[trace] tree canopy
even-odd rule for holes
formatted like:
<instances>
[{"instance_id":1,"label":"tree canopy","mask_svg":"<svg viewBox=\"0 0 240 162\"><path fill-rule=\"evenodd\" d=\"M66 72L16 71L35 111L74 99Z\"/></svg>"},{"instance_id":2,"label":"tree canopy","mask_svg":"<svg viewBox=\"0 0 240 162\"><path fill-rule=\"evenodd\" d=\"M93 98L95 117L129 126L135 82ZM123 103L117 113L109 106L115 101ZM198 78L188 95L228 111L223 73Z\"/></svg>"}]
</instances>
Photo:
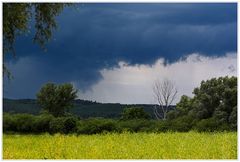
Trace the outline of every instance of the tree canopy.
<instances>
[{"instance_id":1,"label":"tree canopy","mask_svg":"<svg viewBox=\"0 0 240 162\"><path fill-rule=\"evenodd\" d=\"M48 83L42 87L40 91L37 95L37 100L44 110L51 114L55 116L63 116L67 110L73 107L73 100L76 99L77 95L77 90L74 89L72 85L73 84L67 84L57 85L53 83Z\"/></svg>"},{"instance_id":2,"label":"tree canopy","mask_svg":"<svg viewBox=\"0 0 240 162\"><path fill-rule=\"evenodd\" d=\"M226 77L213 78L206 81L202 81L200 87L194 89L193 93L195 97L191 98L186 96L182 96L180 102L176 106L175 110L169 112L167 117L171 120L179 118L184 116L188 116L191 122L199 122L199 126L206 128L206 125L210 125L213 127L227 125L233 129L237 129L237 77L230 77L226 76Z\"/></svg>"},{"instance_id":3,"label":"tree canopy","mask_svg":"<svg viewBox=\"0 0 240 162\"><path fill-rule=\"evenodd\" d=\"M57 24L55 19L62 11L64 7L70 5L65 3L3 3L3 55L7 54L12 54L15 56L14 44L17 36L27 34L30 30L29 28L31 19L34 19L34 23L35 33L33 38L33 42L37 44L42 48L45 48L46 43L49 41L52 36L53 31L57 28ZM10 77L10 73L7 68L3 62L3 75Z\"/></svg>"},{"instance_id":4,"label":"tree canopy","mask_svg":"<svg viewBox=\"0 0 240 162\"><path fill-rule=\"evenodd\" d=\"M136 107L132 107L130 108L125 108L123 111L121 119L124 120L140 119L149 119L150 117L150 115L146 112L145 112L143 108Z\"/></svg>"}]
</instances>

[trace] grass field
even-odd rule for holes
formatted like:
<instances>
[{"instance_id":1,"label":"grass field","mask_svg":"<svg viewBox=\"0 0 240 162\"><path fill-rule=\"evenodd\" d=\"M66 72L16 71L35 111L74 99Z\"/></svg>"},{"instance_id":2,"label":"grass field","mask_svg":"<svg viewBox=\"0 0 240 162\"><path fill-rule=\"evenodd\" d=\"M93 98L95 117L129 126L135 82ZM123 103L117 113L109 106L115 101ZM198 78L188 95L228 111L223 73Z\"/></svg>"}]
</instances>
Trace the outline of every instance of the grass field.
<instances>
[{"instance_id":1,"label":"grass field","mask_svg":"<svg viewBox=\"0 0 240 162\"><path fill-rule=\"evenodd\" d=\"M190 132L188 133L142 133L136 133L132 134L130 133L114 134L92 135L63 135L57 134L53 136L45 134L43 135L3 135L3 159L237 159L237 133L202 133Z\"/></svg>"}]
</instances>

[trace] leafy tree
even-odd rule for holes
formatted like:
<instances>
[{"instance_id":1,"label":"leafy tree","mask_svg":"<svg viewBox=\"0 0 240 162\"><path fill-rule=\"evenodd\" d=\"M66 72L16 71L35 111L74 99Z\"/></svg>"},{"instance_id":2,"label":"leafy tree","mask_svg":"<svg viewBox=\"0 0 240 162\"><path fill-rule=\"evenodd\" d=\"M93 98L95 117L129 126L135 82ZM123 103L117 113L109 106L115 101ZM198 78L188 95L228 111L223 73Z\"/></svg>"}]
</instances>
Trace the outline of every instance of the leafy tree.
<instances>
[{"instance_id":1,"label":"leafy tree","mask_svg":"<svg viewBox=\"0 0 240 162\"><path fill-rule=\"evenodd\" d=\"M235 77L220 77L218 78L213 78L209 80L201 82L201 86L199 88L195 88L194 91L193 106L195 114L195 117L199 119L205 119L209 118L214 117L219 121L223 122L227 122L228 119L235 106L237 106L237 78Z\"/></svg>"},{"instance_id":2,"label":"leafy tree","mask_svg":"<svg viewBox=\"0 0 240 162\"><path fill-rule=\"evenodd\" d=\"M194 121L194 117L193 119L192 117L187 115L182 115L184 116L181 116L175 119L170 121L170 125L169 129L173 131L186 132L190 130L195 123Z\"/></svg>"},{"instance_id":3,"label":"leafy tree","mask_svg":"<svg viewBox=\"0 0 240 162\"><path fill-rule=\"evenodd\" d=\"M180 101L176 106L176 109L168 113L168 119L172 120L186 115L192 118L194 123L197 123L196 127L200 130L206 131L208 129L212 131L216 128L223 130L228 130L229 124L232 129L236 130L237 126L237 77L230 77L226 76L226 77L213 78L206 81L202 81L199 88L195 88L193 92L194 96L193 99L183 95ZM203 120L208 119L210 120Z\"/></svg>"},{"instance_id":4,"label":"leafy tree","mask_svg":"<svg viewBox=\"0 0 240 162\"><path fill-rule=\"evenodd\" d=\"M167 115L167 119L171 119L170 120L178 117L181 116L187 115L192 108L192 99L189 97L185 95L183 95L180 100L179 103L176 104L176 108L175 109L168 112Z\"/></svg>"},{"instance_id":5,"label":"leafy tree","mask_svg":"<svg viewBox=\"0 0 240 162\"><path fill-rule=\"evenodd\" d=\"M73 101L77 96L77 90L74 89L72 85L73 84L67 84L57 85L53 83L48 83L42 87L40 91L37 95L37 100L44 110L55 116L62 116L64 115L66 110L69 110L72 106L73 108Z\"/></svg>"},{"instance_id":6,"label":"leafy tree","mask_svg":"<svg viewBox=\"0 0 240 162\"><path fill-rule=\"evenodd\" d=\"M49 124L49 128L50 130L49 129L50 134L60 133L64 134L65 132L65 127L64 123L65 119L64 117L56 117L58 118L53 118L53 120L51 120Z\"/></svg>"},{"instance_id":7,"label":"leafy tree","mask_svg":"<svg viewBox=\"0 0 240 162\"><path fill-rule=\"evenodd\" d=\"M209 118L207 119L203 119L196 124L195 129L200 132L213 132L217 130L218 129L218 125L217 121L213 118Z\"/></svg>"},{"instance_id":8,"label":"leafy tree","mask_svg":"<svg viewBox=\"0 0 240 162\"><path fill-rule=\"evenodd\" d=\"M234 130L237 130L237 107L236 105L233 109L233 110L230 115L229 118L230 127Z\"/></svg>"},{"instance_id":9,"label":"leafy tree","mask_svg":"<svg viewBox=\"0 0 240 162\"><path fill-rule=\"evenodd\" d=\"M14 44L17 36L29 33L29 28L30 22L34 17L34 21L35 32L34 36L33 41L38 44L44 49L46 43L49 41L52 36L53 31L57 28L57 24L55 19L62 11L64 7L71 4L61 3L3 3L3 57L6 53L10 53L15 55ZM3 74L10 77L10 73L7 68L5 64L3 64Z\"/></svg>"},{"instance_id":10,"label":"leafy tree","mask_svg":"<svg viewBox=\"0 0 240 162\"><path fill-rule=\"evenodd\" d=\"M50 130L50 126L49 128L50 122L55 118L50 114L43 114L33 117L35 118L33 124L34 126L33 131L36 133L49 132Z\"/></svg>"},{"instance_id":11,"label":"leafy tree","mask_svg":"<svg viewBox=\"0 0 240 162\"><path fill-rule=\"evenodd\" d=\"M134 107L132 108L125 108L123 111L121 119L124 120L140 119L149 119L150 117L150 115L146 112L145 112L143 108Z\"/></svg>"},{"instance_id":12,"label":"leafy tree","mask_svg":"<svg viewBox=\"0 0 240 162\"><path fill-rule=\"evenodd\" d=\"M73 132L76 128L77 126L77 118L73 117L66 117L65 122L64 120L64 124L65 132L63 133L67 133L65 134Z\"/></svg>"},{"instance_id":13,"label":"leafy tree","mask_svg":"<svg viewBox=\"0 0 240 162\"><path fill-rule=\"evenodd\" d=\"M17 131L17 121L14 115L7 113L3 113L3 130L4 132L11 131Z\"/></svg>"},{"instance_id":14,"label":"leafy tree","mask_svg":"<svg viewBox=\"0 0 240 162\"><path fill-rule=\"evenodd\" d=\"M33 122L34 124L34 116L30 114L16 114L13 119L15 120L16 125L16 129L15 131L24 133L28 133L33 132L34 127Z\"/></svg>"}]
</instances>

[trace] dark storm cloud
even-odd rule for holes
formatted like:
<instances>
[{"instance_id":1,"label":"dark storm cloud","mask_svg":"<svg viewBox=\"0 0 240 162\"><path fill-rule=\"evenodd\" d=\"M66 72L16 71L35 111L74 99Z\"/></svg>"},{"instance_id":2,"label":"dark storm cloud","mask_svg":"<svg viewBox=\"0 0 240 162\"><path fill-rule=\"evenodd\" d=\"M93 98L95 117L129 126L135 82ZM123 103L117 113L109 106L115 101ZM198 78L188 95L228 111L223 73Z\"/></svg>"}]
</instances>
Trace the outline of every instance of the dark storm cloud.
<instances>
[{"instance_id":1,"label":"dark storm cloud","mask_svg":"<svg viewBox=\"0 0 240 162\"><path fill-rule=\"evenodd\" d=\"M60 83L74 81L79 88L85 90L102 78L99 72L102 68L111 68L117 65L118 61L123 60L131 64L152 64L156 59L163 57L171 63L183 56L191 53L196 52L211 56L221 56L228 52L237 52L237 4L197 4L80 4L75 8L68 8L57 18L59 25L58 29L54 34L52 41L47 46L47 53L40 50L38 46L32 45L31 36L19 38L16 44L16 50L19 59L23 58L34 59L39 65L33 67L29 65L28 66L33 69L31 73L32 77L36 78L40 81L30 81L27 77L19 75L12 84L23 87L26 86L26 96L32 96L33 89L36 91L45 81L51 81ZM12 65L12 70L16 73L27 73L20 68L16 68ZM14 90L9 90L11 95L15 93Z\"/></svg>"}]
</instances>

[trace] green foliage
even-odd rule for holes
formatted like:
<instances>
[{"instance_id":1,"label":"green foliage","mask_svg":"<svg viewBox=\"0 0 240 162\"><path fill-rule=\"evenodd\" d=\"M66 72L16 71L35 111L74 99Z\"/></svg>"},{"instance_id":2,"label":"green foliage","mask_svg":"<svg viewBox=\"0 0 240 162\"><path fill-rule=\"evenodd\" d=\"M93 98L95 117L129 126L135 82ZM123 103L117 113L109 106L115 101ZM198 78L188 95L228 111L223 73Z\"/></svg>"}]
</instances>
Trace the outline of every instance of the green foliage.
<instances>
[{"instance_id":1,"label":"green foliage","mask_svg":"<svg viewBox=\"0 0 240 162\"><path fill-rule=\"evenodd\" d=\"M64 128L65 130L64 120L65 122L64 117L56 117L58 118L54 118L54 119L50 121L49 125L50 131L51 134L58 133L65 133L65 132Z\"/></svg>"},{"instance_id":2,"label":"green foliage","mask_svg":"<svg viewBox=\"0 0 240 162\"><path fill-rule=\"evenodd\" d=\"M200 132L212 132L217 130L218 128L218 121L217 123L216 119L212 118L207 118L209 119L203 119L196 124L195 129Z\"/></svg>"},{"instance_id":3,"label":"green foliage","mask_svg":"<svg viewBox=\"0 0 240 162\"><path fill-rule=\"evenodd\" d=\"M120 121L118 124L119 129L120 127L119 131L126 131L135 132L146 131L144 130L149 131L149 129L151 129L150 127L152 123L148 120L140 119L136 119L132 120Z\"/></svg>"},{"instance_id":4,"label":"green foliage","mask_svg":"<svg viewBox=\"0 0 240 162\"><path fill-rule=\"evenodd\" d=\"M66 117L64 123L64 133L66 134L75 132L77 127L77 118L69 116L70 117Z\"/></svg>"},{"instance_id":5,"label":"green foliage","mask_svg":"<svg viewBox=\"0 0 240 162\"><path fill-rule=\"evenodd\" d=\"M50 121L49 125L50 131L48 131L52 134L56 133L60 133L64 134L73 133L75 130L76 132L77 123L77 119L74 117L57 117Z\"/></svg>"},{"instance_id":6,"label":"green foliage","mask_svg":"<svg viewBox=\"0 0 240 162\"><path fill-rule=\"evenodd\" d=\"M171 122L170 122L166 120L163 120L156 122L156 128L152 129L154 130L155 133L155 131L158 132L166 132L170 131L171 126Z\"/></svg>"},{"instance_id":7,"label":"green foliage","mask_svg":"<svg viewBox=\"0 0 240 162\"><path fill-rule=\"evenodd\" d=\"M92 117L99 117L117 119L121 117L121 114L126 106L133 107L143 107L145 111L151 115L151 118L155 117L154 116L152 109L154 105L146 104L131 105L127 105L116 103L101 103L83 100L78 99L73 101L73 108L70 109L69 112L83 119L86 119ZM24 99L15 100L11 99L3 99L3 112L20 113L27 113L36 115L42 112L41 107L37 104L36 100Z\"/></svg>"},{"instance_id":8,"label":"green foliage","mask_svg":"<svg viewBox=\"0 0 240 162\"><path fill-rule=\"evenodd\" d=\"M28 133L33 132L33 124L32 124L34 121L34 117L33 115L25 114L17 114L16 116L17 122L15 123L17 123L16 127L17 131L25 133Z\"/></svg>"},{"instance_id":9,"label":"green foliage","mask_svg":"<svg viewBox=\"0 0 240 162\"><path fill-rule=\"evenodd\" d=\"M14 116L8 113L4 113L3 116L3 131L5 132L9 131L7 132L12 131L17 131L16 127L17 123L17 121L14 117Z\"/></svg>"},{"instance_id":10,"label":"green foliage","mask_svg":"<svg viewBox=\"0 0 240 162\"><path fill-rule=\"evenodd\" d=\"M182 116L171 121L170 120L170 125L169 129L173 131L184 132L190 131L192 127L193 123L192 125L193 120L192 118L186 115L184 116Z\"/></svg>"},{"instance_id":11,"label":"green foliage","mask_svg":"<svg viewBox=\"0 0 240 162\"><path fill-rule=\"evenodd\" d=\"M167 114L166 116L167 120L172 120L178 117L178 112L175 108L175 110L170 110Z\"/></svg>"},{"instance_id":12,"label":"green foliage","mask_svg":"<svg viewBox=\"0 0 240 162\"><path fill-rule=\"evenodd\" d=\"M230 125L233 130L237 130L237 107L236 105L233 109L233 111L231 113L229 117L229 121Z\"/></svg>"},{"instance_id":13,"label":"green foliage","mask_svg":"<svg viewBox=\"0 0 240 162\"><path fill-rule=\"evenodd\" d=\"M56 85L52 83L48 83L42 87L40 91L37 95L37 99L38 103L42 106L42 108L51 114L55 116L62 116L65 114L66 110L69 110L72 106L73 108L73 103L72 103L77 96L77 90L74 90L72 84L68 84Z\"/></svg>"},{"instance_id":14,"label":"green foliage","mask_svg":"<svg viewBox=\"0 0 240 162\"><path fill-rule=\"evenodd\" d=\"M177 123L181 123L181 117L186 116L193 121L192 126L194 126L197 122L196 128L200 131L229 130L229 125L232 130L236 130L237 126L237 77L220 77L218 78L214 78L206 81L202 81L199 88L195 88L193 92L194 96L193 99L183 95L180 101L176 106L176 109L169 112L167 117L170 121L174 120L179 121ZM188 123L189 122L184 122L183 125Z\"/></svg>"},{"instance_id":15,"label":"green foliage","mask_svg":"<svg viewBox=\"0 0 240 162\"><path fill-rule=\"evenodd\" d=\"M4 132L11 132L30 133L36 133L49 132L49 123L53 118L53 116L45 114L46 115L33 116L35 115L27 114L12 114L4 113L3 118L3 128Z\"/></svg>"},{"instance_id":16,"label":"green foliage","mask_svg":"<svg viewBox=\"0 0 240 162\"><path fill-rule=\"evenodd\" d=\"M61 3L36 3L35 5L34 3L35 11L35 26L36 32L34 38L34 42L38 43L42 48L45 46L46 42L48 42L52 35L53 30L57 28L57 23L56 25L55 17L59 15L62 11L65 5L67 4Z\"/></svg>"},{"instance_id":17,"label":"green foliage","mask_svg":"<svg viewBox=\"0 0 240 162\"><path fill-rule=\"evenodd\" d=\"M29 24L34 17L34 28L35 26L34 42L38 44L44 49L46 43L49 41L52 36L53 31L57 28L57 24L55 19L62 11L64 7L70 5L65 3L3 3L3 54L10 53L15 55L14 46L15 40L18 35L29 34L30 30ZM3 72L10 78L10 73L7 68L5 64L3 64Z\"/></svg>"},{"instance_id":18,"label":"green foliage","mask_svg":"<svg viewBox=\"0 0 240 162\"><path fill-rule=\"evenodd\" d=\"M187 115L188 113L192 108L192 102L191 98L185 95L183 95L180 100L180 102L176 104L176 108L175 110L171 110L167 115L167 119L174 119L180 116Z\"/></svg>"},{"instance_id":19,"label":"green foliage","mask_svg":"<svg viewBox=\"0 0 240 162\"><path fill-rule=\"evenodd\" d=\"M57 85L50 83L45 85L40 91L37 96L39 102L46 112L40 115L36 116L28 114L8 114L4 113L3 118L3 128L4 132L37 133L47 132L54 133L62 133L66 134L70 133L87 134L92 134L108 132L122 132L126 131L135 132L162 132L173 131L186 132L192 130L196 130L200 132L227 131L237 131L237 77L221 77L217 79L215 78L206 81L202 81L201 86L193 90L195 95L192 99L186 96L182 96L180 101L177 105L175 110L169 112L167 116L167 120L161 121L147 120L150 116L145 112L143 108L125 108L123 111L121 120L117 120L100 118L92 118L85 120L80 120L66 112L72 105L72 102L76 96L77 91L74 90L71 84Z\"/></svg>"},{"instance_id":20,"label":"green foliage","mask_svg":"<svg viewBox=\"0 0 240 162\"><path fill-rule=\"evenodd\" d=\"M123 111L121 119L124 120L140 119L149 119L150 117L150 115L149 114L145 112L143 108L133 107L131 108L125 108Z\"/></svg>"},{"instance_id":21,"label":"green foliage","mask_svg":"<svg viewBox=\"0 0 240 162\"><path fill-rule=\"evenodd\" d=\"M233 109L237 104L237 78L235 77L219 77L218 79L214 78L206 81L202 81L201 84L200 88L195 88L194 91L193 105L194 109L195 117L199 119L205 119L210 118L214 116L216 119L221 120L226 122L230 115Z\"/></svg>"},{"instance_id":22,"label":"green foliage","mask_svg":"<svg viewBox=\"0 0 240 162\"><path fill-rule=\"evenodd\" d=\"M227 124L219 124L219 122L213 118L208 119L204 119L199 121L193 120L189 116L185 116L171 120L166 120L162 121L152 120L137 119L133 120L118 120L99 118L92 118L84 120L80 120L75 117L71 116L65 117L53 117L55 116L45 114L36 116L27 114L8 114L4 113L3 120L3 127L4 133L18 132L19 133L34 133L32 134L46 133L47 132L53 134L57 133L66 134L72 133L83 134L95 134L107 132L163 132L174 131L183 132L187 132L194 129L201 132L204 131L219 131L230 130L230 126Z\"/></svg>"},{"instance_id":23,"label":"green foliage","mask_svg":"<svg viewBox=\"0 0 240 162\"><path fill-rule=\"evenodd\" d=\"M96 118L89 118L91 119L84 120L79 122L78 124L77 133L80 134L93 134L107 132L117 131L118 127L117 129L116 121L110 119Z\"/></svg>"},{"instance_id":24,"label":"green foliage","mask_svg":"<svg viewBox=\"0 0 240 162\"><path fill-rule=\"evenodd\" d=\"M14 50L13 45L15 41L16 35L18 35L22 33L26 33L28 28L28 22L31 16L30 12L31 10L31 5L28 3L4 3L3 6L3 46L4 52L8 52L10 51L12 52Z\"/></svg>"},{"instance_id":25,"label":"green foliage","mask_svg":"<svg viewBox=\"0 0 240 162\"><path fill-rule=\"evenodd\" d=\"M29 114L14 114L16 115L8 114L4 114L3 121L3 130L7 131L18 132L25 133L29 133L33 132L34 128L34 124L33 126L34 120L34 116Z\"/></svg>"},{"instance_id":26,"label":"green foliage","mask_svg":"<svg viewBox=\"0 0 240 162\"><path fill-rule=\"evenodd\" d=\"M54 117L52 115L48 114L41 114L43 115L35 116L35 119L33 123L34 129L33 127L33 132L37 133L50 132L50 123L53 119Z\"/></svg>"}]
</instances>

